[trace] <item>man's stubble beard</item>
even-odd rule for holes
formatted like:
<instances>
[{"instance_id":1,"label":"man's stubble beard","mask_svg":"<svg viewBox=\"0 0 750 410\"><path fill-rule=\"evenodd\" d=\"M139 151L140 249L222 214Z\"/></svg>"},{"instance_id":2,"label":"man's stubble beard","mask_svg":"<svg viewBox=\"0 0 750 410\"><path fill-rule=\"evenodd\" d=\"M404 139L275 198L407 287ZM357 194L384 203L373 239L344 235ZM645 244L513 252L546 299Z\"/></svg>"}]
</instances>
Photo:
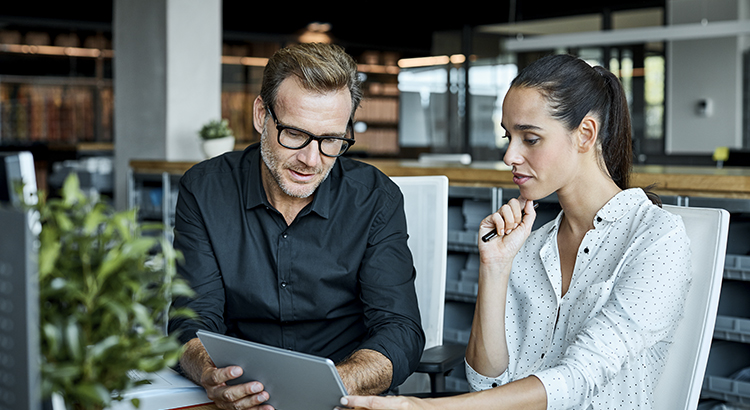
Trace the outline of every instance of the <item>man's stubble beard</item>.
<instances>
[{"instance_id":1,"label":"man's stubble beard","mask_svg":"<svg viewBox=\"0 0 750 410\"><path fill-rule=\"evenodd\" d=\"M306 198L312 195L317 189L320 184L327 179L334 164L324 170L318 169L311 169L307 167L302 168L291 166L290 168L294 170L303 171L307 173L312 170L317 174L323 172L323 178L311 185L304 185L302 186L309 189L298 192L301 190L294 190L290 187L286 185L281 175L281 169L286 169L286 163L280 170L278 158L270 148L270 143L268 140L267 129L265 129L261 135L261 157L270 174L280 188L286 195L297 198Z\"/></svg>"}]
</instances>

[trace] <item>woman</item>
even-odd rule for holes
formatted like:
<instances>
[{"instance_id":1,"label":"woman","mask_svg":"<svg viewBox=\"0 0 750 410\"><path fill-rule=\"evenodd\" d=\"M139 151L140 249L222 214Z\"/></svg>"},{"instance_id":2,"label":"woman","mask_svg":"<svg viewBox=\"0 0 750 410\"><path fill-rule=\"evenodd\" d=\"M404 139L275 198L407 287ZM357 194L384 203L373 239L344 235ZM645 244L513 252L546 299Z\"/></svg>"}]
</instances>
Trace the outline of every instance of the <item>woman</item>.
<instances>
[{"instance_id":1,"label":"woman","mask_svg":"<svg viewBox=\"0 0 750 410\"><path fill-rule=\"evenodd\" d=\"M454 397L423 400L406 397L345 397L341 404L374 409L471 409L650 409L653 389L665 365L667 348L680 319L690 280L690 247L681 219L653 204L643 189L627 187L632 160L630 122L626 99L618 79L603 67L592 67L574 56L556 55L540 59L522 71L514 81L504 101L502 124L509 142L504 160L511 168L521 194L481 222L479 237L497 229L498 236L486 242L480 240L479 290L466 358L467 379L474 392ZM556 219L532 233L531 228L536 216L532 202L555 193L563 210Z\"/></svg>"}]
</instances>

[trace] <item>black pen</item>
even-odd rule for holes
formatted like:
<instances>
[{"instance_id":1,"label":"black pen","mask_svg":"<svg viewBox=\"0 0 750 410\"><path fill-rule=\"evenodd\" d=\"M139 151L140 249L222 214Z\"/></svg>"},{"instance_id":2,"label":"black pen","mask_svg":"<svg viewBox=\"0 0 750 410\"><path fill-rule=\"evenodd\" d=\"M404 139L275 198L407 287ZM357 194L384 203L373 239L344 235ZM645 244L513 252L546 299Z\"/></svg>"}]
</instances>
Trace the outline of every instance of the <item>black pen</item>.
<instances>
[{"instance_id":1,"label":"black pen","mask_svg":"<svg viewBox=\"0 0 750 410\"><path fill-rule=\"evenodd\" d=\"M498 235L497 231L498 230L495 229L481 237L482 241L486 243ZM538 203L534 203L533 208L536 209L540 203L536 202ZM525 213L522 209L522 218L525 214Z\"/></svg>"}]
</instances>

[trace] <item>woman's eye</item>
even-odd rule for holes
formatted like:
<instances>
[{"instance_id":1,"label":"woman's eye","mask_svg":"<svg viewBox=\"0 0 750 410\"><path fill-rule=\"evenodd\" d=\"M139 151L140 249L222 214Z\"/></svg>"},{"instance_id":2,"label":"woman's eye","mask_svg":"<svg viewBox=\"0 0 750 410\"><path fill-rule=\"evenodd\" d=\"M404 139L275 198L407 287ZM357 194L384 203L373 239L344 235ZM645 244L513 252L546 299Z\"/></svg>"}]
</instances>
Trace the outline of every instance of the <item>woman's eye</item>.
<instances>
[{"instance_id":1,"label":"woman's eye","mask_svg":"<svg viewBox=\"0 0 750 410\"><path fill-rule=\"evenodd\" d=\"M539 138L525 138L524 140L527 144L531 145L535 145L538 141L539 143Z\"/></svg>"}]
</instances>

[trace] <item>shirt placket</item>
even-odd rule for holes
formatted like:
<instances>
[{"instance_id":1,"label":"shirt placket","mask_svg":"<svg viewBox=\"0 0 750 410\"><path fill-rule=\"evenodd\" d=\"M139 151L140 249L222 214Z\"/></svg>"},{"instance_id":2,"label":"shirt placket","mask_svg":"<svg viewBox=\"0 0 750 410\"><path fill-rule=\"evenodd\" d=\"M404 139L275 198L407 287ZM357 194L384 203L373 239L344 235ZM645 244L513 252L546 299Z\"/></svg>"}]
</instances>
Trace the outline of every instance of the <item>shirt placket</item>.
<instances>
[{"instance_id":1,"label":"shirt placket","mask_svg":"<svg viewBox=\"0 0 750 410\"><path fill-rule=\"evenodd\" d=\"M540 255L543 267L547 275L549 281L554 289L556 307L551 317L555 318L559 315L561 300L561 289L559 281L561 277L559 262L558 252L556 244L556 235L549 235L547 242L540 251ZM532 367L533 371L541 369L545 362L548 353L554 340L556 325L557 321L553 319L549 322L544 330L544 348Z\"/></svg>"},{"instance_id":2,"label":"shirt placket","mask_svg":"<svg viewBox=\"0 0 750 410\"><path fill-rule=\"evenodd\" d=\"M296 342L291 324L294 319L293 302L293 287L291 271L292 271L293 240L288 229L282 232L278 238L278 253L277 257L278 265L277 289L279 297L279 319L281 322L282 342L282 347L287 349L296 350Z\"/></svg>"}]
</instances>

